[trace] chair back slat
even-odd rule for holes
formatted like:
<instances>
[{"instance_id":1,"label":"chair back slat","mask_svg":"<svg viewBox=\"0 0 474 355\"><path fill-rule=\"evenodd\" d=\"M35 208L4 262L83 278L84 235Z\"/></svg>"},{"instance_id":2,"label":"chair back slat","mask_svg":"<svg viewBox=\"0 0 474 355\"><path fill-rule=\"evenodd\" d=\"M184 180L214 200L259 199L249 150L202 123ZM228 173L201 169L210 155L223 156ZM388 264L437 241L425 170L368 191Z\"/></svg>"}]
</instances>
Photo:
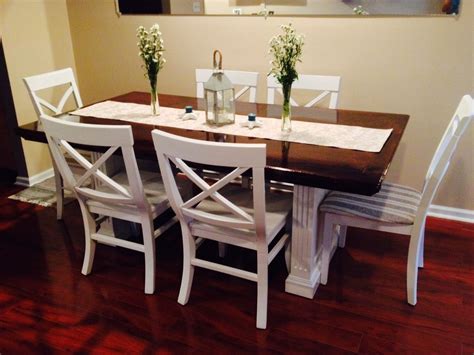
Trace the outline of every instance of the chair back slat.
<instances>
[{"instance_id":1,"label":"chair back slat","mask_svg":"<svg viewBox=\"0 0 474 355\"><path fill-rule=\"evenodd\" d=\"M149 206L146 202L141 180L133 149L133 136L130 126L118 126L83 124L53 118L42 114L41 119L50 148L51 153L62 176L66 187L77 194L77 198L94 200L108 204L121 204L134 205L143 210L148 210ZM119 148L122 155L127 176L128 184L119 183L102 171L100 169ZM92 163L73 147L74 144L103 148L108 148L101 157ZM73 174L70 163L65 156L69 156L81 166L85 171L81 176L77 177ZM85 186L88 178L94 178L95 183L93 187Z\"/></svg>"},{"instance_id":2,"label":"chair back slat","mask_svg":"<svg viewBox=\"0 0 474 355\"><path fill-rule=\"evenodd\" d=\"M36 112L39 118L42 114L46 114L43 108L46 108L54 114L59 114L63 112L65 105L69 98L73 95L75 101L76 107L82 107L83 105L81 97L71 68L68 68L51 72L23 78L30 96L34 104ZM50 102L39 96L38 92L42 90L56 87L62 85L69 85L61 97L58 104L54 105Z\"/></svg>"},{"instance_id":3,"label":"chair back slat","mask_svg":"<svg viewBox=\"0 0 474 355\"><path fill-rule=\"evenodd\" d=\"M206 212L193 209L182 208L183 214L186 216L198 221L209 224L229 228L239 228L252 230L255 229L255 225L254 221L245 221L241 219L224 216L219 216L219 218L212 214Z\"/></svg>"},{"instance_id":4,"label":"chair back slat","mask_svg":"<svg viewBox=\"0 0 474 355\"><path fill-rule=\"evenodd\" d=\"M73 94L74 90L72 86L70 86L64 93L58 104L57 109L58 112L57 113L63 112L64 108L65 105L70 96Z\"/></svg>"},{"instance_id":5,"label":"chair back slat","mask_svg":"<svg viewBox=\"0 0 474 355\"><path fill-rule=\"evenodd\" d=\"M266 161L266 149L264 144L241 144L208 142L181 137L157 130L153 130L152 135L165 187L170 203L179 219L186 223L191 220L195 220L212 225L231 228L243 228L265 232L265 220L260 216L264 216L265 206L264 179L264 169ZM221 191L247 170L252 170L253 180L253 188L261 191L253 196L254 215L252 216L234 203ZM191 168L187 162L216 166L234 168L231 172L225 175L211 186ZM176 177L171 167L172 162L182 173L202 191L189 199L185 201L177 188ZM199 204L210 198L222 208L219 212L214 214L199 209ZM259 207L263 211L256 211L255 205ZM223 217L222 212L227 213Z\"/></svg>"},{"instance_id":6,"label":"chair back slat","mask_svg":"<svg viewBox=\"0 0 474 355\"><path fill-rule=\"evenodd\" d=\"M188 209L195 206L207 198L211 198L218 203L228 211L234 214L238 217L245 219L248 221L252 221L252 217L247 213L228 200L217 191L229 183L233 181L244 173L249 168L238 168L225 176L211 186L208 184L191 169L181 160L176 158L170 157L170 160L174 162L177 167L193 182L203 191L186 202L182 204L182 209Z\"/></svg>"},{"instance_id":7,"label":"chair back slat","mask_svg":"<svg viewBox=\"0 0 474 355\"><path fill-rule=\"evenodd\" d=\"M258 77L259 73L257 72L238 71L232 70L224 70L224 73L235 86L243 86L240 90L236 92L235 97L236 100L242 96L247 92L249 92L249 97L248 102L252 103L256 103L256 90L258 81ZM211 69L196 69L195 73L196 77L196 96L199 98L204 98L204 83L208 81L214 71Z\"/></svg>"},{"instance_id":8,"label":"chair back slat","mask_svg":"<svg viewBox=\"0 0 474 355\"><path fill-rule=\"evenodd\" d=\"M217 191L222 187L233 180L249 169L246 168L242 169L236 169L232 172L211 186L208 184L186 164L180 159L173 157L169 157L169 158L181 172L185 174L187 178L203 191L186 202L181 204L183 209L188 209L196 205L208 197L212 198L216 202L229 211L237 216L248 220L252 220L252 217L246 213L226 199L219 193Z\"/></svg>"},{"instance_id":9,"label":"chair back slat","mask_svg":"<svg viewBox=\"0 0 474 355\"><path fill-rule=\"evenodd\" d=\"M235 94L235 100L237 100L251 88L249 86L245 86Z\"/></svg>"},{"instance_id":10,"label":"chair back slat","mask_svg":"<svg viewBox=\"0 0 474 355\"><path fill-rule=\"evenodd\" d=\"M307 75L301 74L298 79L293 82L292 87L292 94L294 89L318 91L323 92L304 105L306 107L311 107L322 101L325 97L330 96L330 99L328 107L333 109L337 108L338 95L340 88L340 84L341 80L340 76ZM275 90L281 95L283 95L280 82L279 83L274 75L270 75L267 79L267 104L275 104ZM300 106L291 96L290 100L291 106Z\"/></svg>"},{"instance_id":11,"label":"chair back slat","mask_svg":"<svg viewBox=\"0 0 474 355\"><path fill-rule=\"evenodd\" d=\"M42 108L45 107L51 111L52 113L57 114L61 113L60 109L47 101L39 97L35 94L33 94L37 101L41 106L41 114L44 114L44 112Z\"/></svg>"},{"instance_id":12,"label":"chair back slat","mask_svg":"<svg viewBox=\"0 0 474 355\"><path fill-rule=\"evenodd\" d=\"M465 95L462 99L457 108L439 144L428 169L422 191L422 197L418 211L417 218L423 219L426 215L428 209L450 164L450 162L456 150L458 144L460 140L473 120L474 116L474 104L471 96Z\"/></svg>"}]
</instances>

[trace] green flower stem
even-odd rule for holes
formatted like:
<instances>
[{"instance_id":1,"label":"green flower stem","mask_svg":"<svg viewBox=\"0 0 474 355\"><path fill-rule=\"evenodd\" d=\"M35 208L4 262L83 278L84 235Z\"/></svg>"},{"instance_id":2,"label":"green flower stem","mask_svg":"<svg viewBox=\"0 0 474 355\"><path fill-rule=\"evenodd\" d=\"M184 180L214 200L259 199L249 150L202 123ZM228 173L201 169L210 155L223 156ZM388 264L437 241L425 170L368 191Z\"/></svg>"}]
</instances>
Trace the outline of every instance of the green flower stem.
<instances>
[{"instance_id":1,"label":"green flower stem","mask_svg":"<svg viewBox=\"0 0 474 355\"><path fill-rule=\"evenodd\" d=\"M151 106L152 114L155 115L159 115L159 105L157 87L157 75L154 76L149 78L150 80L150 86L151 102Z\"/></svg>"},{"instance_id":2,"label":"green flower stem","mask_svg":"<svg viewBox=\"0 0 474 355\"><path fill-rule=\"evenodd\" d=\"M286 84L282 86L283 96L282 118L282 123L281 130L284 132L290 132L291 130L291 105L290 101L291 91L291 84Z\"/></svg>"}]
</instances>

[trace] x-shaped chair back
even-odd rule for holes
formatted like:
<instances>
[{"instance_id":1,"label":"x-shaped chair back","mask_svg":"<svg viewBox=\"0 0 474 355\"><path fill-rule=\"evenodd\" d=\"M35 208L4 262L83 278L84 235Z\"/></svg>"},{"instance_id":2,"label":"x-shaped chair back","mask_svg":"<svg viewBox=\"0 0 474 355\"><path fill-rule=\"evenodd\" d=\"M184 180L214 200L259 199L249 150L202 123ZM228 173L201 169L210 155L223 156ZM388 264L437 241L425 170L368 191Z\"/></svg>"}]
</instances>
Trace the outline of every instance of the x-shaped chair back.
<instances>
[{"instance_id":1,"label":"x-shaped chair back","mask_svg":"<svg viewBox=\"0 0 474 355\"><path fill-rule=\"evenodd\" d=\"M253 230L259 235L265 236L265 206L264 169L266 161L266 146L261 144L242 144L209 142L190 139L169 134L155 129L152 133L163 179L170 203L180 221L187 223L194 220L221 227L238 228ZM250 215L223 195L219 191L240 176L249 169L252 169L253 183L253 200L254 216ZM186 162L230 168L235 168L211 186L191 168ZM172 164L202 191L190 199L184 200L178 189ZM196 206L209 197L221 206L224 211L229 212L228 216L201 211Z\"/></svg>"},{"instance_id":2,"label":"x-shaped chair back","mask_svg":"<svg viewBox=\"0 0 474 355\"><path fill-rule=\"evenodd\" d=\"M107 204L135 205L139 209L147 211L150 207L146 202L143 188L133 148L134 141L131 126L118 126L83 124L53 118L42 114L41 118L52 155L68 189L76 192L78 198L83 200L90 199ZM100 170L109 158L120 149L124 164L129 185L123 185L117 182ZM105 152L93 164L88 160L73 146L74 144L98 147ZM66 156L70 157L86 170L82 176L76 177L73 173ZM96 183L90 187L85 183L92 177ZM108 188L103 190L104 185Z\"/></svg>"},{"instance_id":3,"label":"x-shaped chair back","mask_svg":"<svg viewBox=\"0 0 474 355\"><path fill-rule=\"evenodd\" d=\"M43 114L51 113L55 115L62 113L65 105L69 98L73 95L77 107L82 107L83 105L75 79L71 68L67 68L60 70L51 72L28 77L23 79L26 85L31 98L33 100L36 112L39 118ZM57 105L54 105L50 102L39 96L39 92L43 90L59 86L67 84L67 88L63 94ZM44 112L45 107L51 112Z\"/></svg>"}]
</instances>

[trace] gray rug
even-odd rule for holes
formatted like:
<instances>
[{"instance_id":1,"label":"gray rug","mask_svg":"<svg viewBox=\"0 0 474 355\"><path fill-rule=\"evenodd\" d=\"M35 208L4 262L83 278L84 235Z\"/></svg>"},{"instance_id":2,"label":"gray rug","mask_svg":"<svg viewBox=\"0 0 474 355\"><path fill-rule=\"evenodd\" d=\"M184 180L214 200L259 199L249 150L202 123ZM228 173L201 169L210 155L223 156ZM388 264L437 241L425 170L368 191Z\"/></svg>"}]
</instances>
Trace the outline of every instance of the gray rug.
<instances>
[{"instance_id":1,"label":"gray rug","mask_svg":"<svg viewBox=\"0 0 474 355\"><path fill-rule=\"evenodd\" d=\"M56 191L55 186L54 177L47 179L42 182L35 185L27 188L15 194L8 197L9 199L18 200L24 202L40 205L46 207L55 207L56 203ZM73 195L69 192L65 191L65 196L64 205L74 200Z\"/></svg>"}]
</instances>

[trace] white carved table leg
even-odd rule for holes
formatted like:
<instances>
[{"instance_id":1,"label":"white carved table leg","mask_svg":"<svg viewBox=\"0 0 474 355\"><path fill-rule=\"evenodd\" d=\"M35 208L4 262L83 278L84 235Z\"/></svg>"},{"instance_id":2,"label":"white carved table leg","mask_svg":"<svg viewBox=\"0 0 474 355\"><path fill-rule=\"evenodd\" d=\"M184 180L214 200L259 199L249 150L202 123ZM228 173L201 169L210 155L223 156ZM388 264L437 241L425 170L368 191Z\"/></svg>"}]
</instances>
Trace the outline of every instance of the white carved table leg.
<instances>
[{"instance_id":1,"label":"white carved table leg","mask_svg":"<svg viewBox=\"0 0 474 355\"><path fill-rule=\"evenodd\" d=\"M322 238L318 238L318 209L320 204L328 192L328 190L304 186L294 185L293 210L292 228L291 245L291 266L290 273L286 280L285 287L286 292L312 299L320 282L320 270L321 244Z\"/></svg>"}]
</instances>

